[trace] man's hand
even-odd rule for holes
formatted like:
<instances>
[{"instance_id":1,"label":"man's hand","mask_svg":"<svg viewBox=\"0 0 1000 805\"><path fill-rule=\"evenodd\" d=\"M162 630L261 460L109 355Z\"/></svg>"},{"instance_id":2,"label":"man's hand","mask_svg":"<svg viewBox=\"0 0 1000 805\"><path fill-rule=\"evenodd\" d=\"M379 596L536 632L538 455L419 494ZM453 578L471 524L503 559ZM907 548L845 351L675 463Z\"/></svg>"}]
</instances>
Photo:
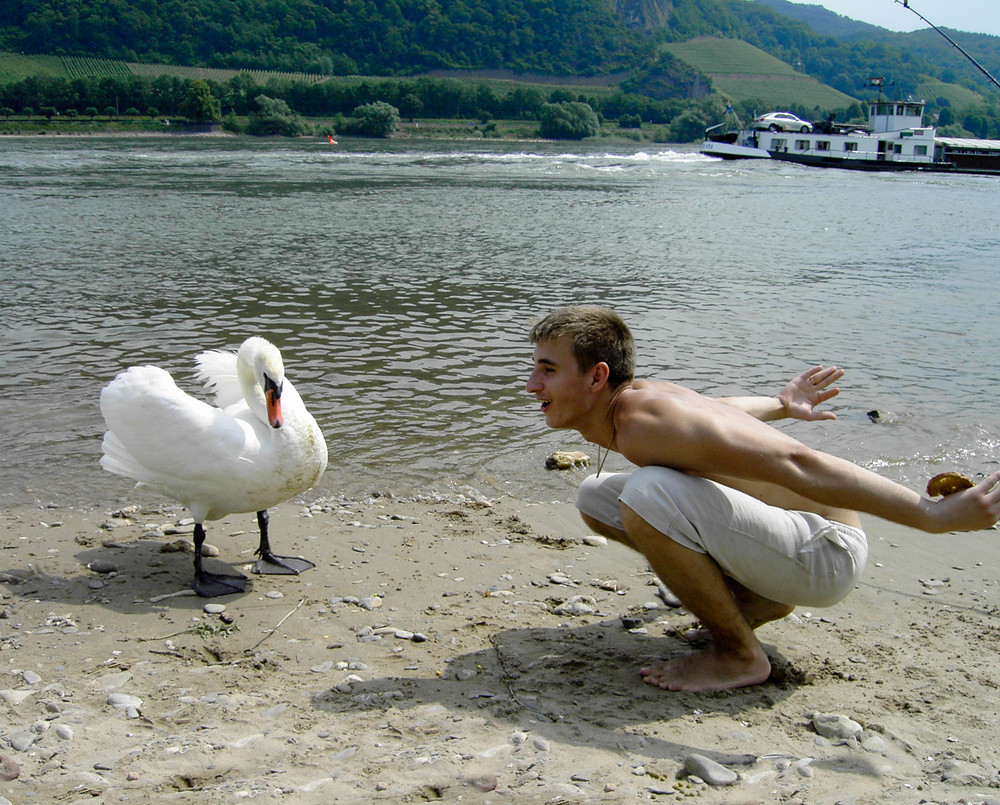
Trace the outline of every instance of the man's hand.
<instances>
[{"instance_id":1,"label":"man's hand","mask_svg":"<svg viewBox=\"0 0 1000 805\"><path fill-rule=\"evenodd\" d=\"M807 421L828 420L837 419L833 412L816 410L817 406L840 394L840 389L829 387L844 375L844 370L834 367L815 366L808 369L792 380L778 393L777 398L782 405L786 416Z\"/></svg>"},{"instance_id":2,"label":"man's hand","mask_svg":"<svg viewBox=\"0 0 1000 805\"><path fill-rule=\"evenodd\" d=\"M952 494L936 502L927 501L932 507L933 515L937 521L935 532L940 533L952 531L970 531L991 528L1000 520L1000 471L991 474L974 487Z\"/></svg>"}]
</instances>

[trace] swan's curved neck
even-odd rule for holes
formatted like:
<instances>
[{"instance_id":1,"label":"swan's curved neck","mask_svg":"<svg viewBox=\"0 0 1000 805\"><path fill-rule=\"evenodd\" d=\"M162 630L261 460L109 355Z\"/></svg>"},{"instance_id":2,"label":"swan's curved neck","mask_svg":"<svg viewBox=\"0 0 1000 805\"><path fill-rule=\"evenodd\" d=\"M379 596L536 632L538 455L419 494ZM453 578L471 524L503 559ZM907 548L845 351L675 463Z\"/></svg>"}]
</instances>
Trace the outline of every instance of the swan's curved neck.
<instances>
[{"instance_id":1,"label":"swan's curved neck","mask_svg":"<svg viewBox=\"0 0 1000 805\"><path fill-rule=\"evenodd\" d=\"M264 390L254 373L254 368L240 357L237 362L237 372L240 385L243 395L252 413L263 422L268 422L267 407Z\"/></svg>"}]
</instances>

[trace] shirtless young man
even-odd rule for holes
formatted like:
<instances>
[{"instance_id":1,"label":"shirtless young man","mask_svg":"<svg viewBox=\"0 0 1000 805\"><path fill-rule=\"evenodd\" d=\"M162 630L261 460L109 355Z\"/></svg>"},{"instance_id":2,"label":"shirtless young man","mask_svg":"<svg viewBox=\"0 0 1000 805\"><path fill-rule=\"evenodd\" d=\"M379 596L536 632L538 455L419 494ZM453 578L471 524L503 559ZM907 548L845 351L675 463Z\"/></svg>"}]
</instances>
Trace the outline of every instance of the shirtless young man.
<instances>
[{"instance_id":1,"label":"shirtless young man","mask_svg":"<svg viewBox=\"0 0 1000 805\"><path fill-rule=\"evenodd\" d=\"M525 389L539 401L549 427L573 429L601 448L617 451L639 468L635 472L592 475L582 483L576 504L589 527L644 554L654 571L700 621L712 640L706 650L640 669L645 683L672 690L720 690L762 683L770 675L770 663L753 631L762 624L788 615L796 605L831 606L853 589L867 561L867 543L857 512L863 512L932 533L984 529L1000 520L1000 471L991 474L974 487L935 502L845 460L809 448L765 422L790 416L807 420L835 418L814 408L839 392L830 386L844 373L837 369L813 367L795 379L777 396L711 399L676 384L633 380L635 347L629 329L616 313L598 306L576 306L555 311L533 327L534 365Z\"/></svg>"}]
</instances>

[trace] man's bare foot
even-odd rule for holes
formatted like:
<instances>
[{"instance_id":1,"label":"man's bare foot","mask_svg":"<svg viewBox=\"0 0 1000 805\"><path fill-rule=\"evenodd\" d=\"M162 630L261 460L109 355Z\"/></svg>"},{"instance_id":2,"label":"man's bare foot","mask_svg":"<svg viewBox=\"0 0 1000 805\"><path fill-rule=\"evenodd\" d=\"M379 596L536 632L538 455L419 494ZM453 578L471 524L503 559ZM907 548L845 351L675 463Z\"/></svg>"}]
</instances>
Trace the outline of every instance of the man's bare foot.
<instances>
[{"instance_id":1,"label":"man's bare foot","mask_svg":"<svg viewBox=\"0 0 1000 805\"><path fill-rule=\"evenodd\" d=\"M712 641L712 637L711 632L706 628L699 625L696 625L683 630L678 629L675 633L677 636L687 642L694 644L706 644Z\"/></svg>"},{"instance_id":2,"label":"man's bare foot","mask_svg":"<svg viewBox=\"0 0 1000 805\"><path fill-rule=\"evenodd\" d=\"M694 692L701 691L727 690L762 683L770 676L771 665L766 655L758 646L752 657L744 659L729 653L722 653L713 645L701 652L658 663L640 670L644 682L665 690Z\"/></svg>"}]
</instances>

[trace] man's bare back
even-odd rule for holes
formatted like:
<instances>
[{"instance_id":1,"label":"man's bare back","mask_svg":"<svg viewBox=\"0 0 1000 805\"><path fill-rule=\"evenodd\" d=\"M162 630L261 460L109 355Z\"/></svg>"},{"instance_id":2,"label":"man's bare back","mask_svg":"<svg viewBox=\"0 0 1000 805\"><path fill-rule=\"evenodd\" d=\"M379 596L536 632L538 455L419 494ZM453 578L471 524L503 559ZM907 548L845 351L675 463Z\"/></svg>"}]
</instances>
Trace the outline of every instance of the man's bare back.
<instances>
[{"instance_id":1,"label":"man's bare back","mask_svg":"<svg viewBox=\"0 0 1000 805\"><path fill-rule=\"evenodd\" d=\"M823 504L780 485L764 481L738 477L720 472L698 471L678 466L673 467L680 470L705 477L743 492L771 505L786 509L812 512L831 520L855 527L860 527L860 519L856 511L849 509ZM721 401L705 397L691 390L673 383L641 380L632 383L631 392L624 390L615 405L615 417L617 422L628 417L628 411L643 406L644 401L635 397L663 395L683 402L685 407L704 406L711 410L712 417L746 419L747 415L743 412L732 412L732 407ZM751 417L752 427L756 428L759 421ZM664 464L660 461L651 463Z\"/></svg>"}]
</instances>

